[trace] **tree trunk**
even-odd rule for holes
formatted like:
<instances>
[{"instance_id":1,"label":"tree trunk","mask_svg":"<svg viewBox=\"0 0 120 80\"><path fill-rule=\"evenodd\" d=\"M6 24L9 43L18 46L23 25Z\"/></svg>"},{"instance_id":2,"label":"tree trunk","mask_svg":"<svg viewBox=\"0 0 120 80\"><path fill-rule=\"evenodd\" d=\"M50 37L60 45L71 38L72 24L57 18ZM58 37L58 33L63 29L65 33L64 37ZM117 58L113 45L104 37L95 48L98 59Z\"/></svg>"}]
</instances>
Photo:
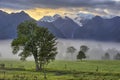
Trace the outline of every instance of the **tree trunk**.
<instances>
[{"instance_id":1,"label":"tree trunk","mask_svg":"<svg viewBox=\"0 0 120 80\"><path fill-rule=\"evenodd\" d=\"M42 70L42 66L43 68L42 64L43 64L41 60L39 66L39 70Z\"/></svg>"},{"instance_id":2,"label":"tree trunk","mask_svg":"<svg viewBox=\"0 0 120 80\"><path fill-rule=\"evenodd\" d=\"M36 67L36 71L40 70L38 61L37 57L34 56L35 63Z\"/></svg>"},{"instance_id":3,"label":"tree trunk","mask_svg":"<svg viewBox=\"0 0 120 80\"><path fill-rule=\"evenodd\" d=\"M36 71L40 70L38 60L35 59Z\"/></svg>"}]
</instances>

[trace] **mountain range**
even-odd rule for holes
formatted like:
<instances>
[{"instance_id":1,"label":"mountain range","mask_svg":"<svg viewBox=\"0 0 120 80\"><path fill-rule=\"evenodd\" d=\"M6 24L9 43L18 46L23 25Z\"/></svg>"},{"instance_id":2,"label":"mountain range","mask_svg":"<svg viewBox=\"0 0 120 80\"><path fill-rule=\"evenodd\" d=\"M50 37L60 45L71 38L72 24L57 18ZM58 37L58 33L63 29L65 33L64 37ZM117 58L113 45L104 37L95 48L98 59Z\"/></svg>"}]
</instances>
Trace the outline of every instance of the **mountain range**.
<instances>
[{"instance_id":1,"label":"mountain range","mask_svg":"<svg viewBox=\"0 0 120 80\"><path fill-rule=\"evenodd\" d=\"M32 18L27 14L23 11L22 11L19 13L13 13L9 14L5 12L1 11L0 12L0 39L12 39L16 37L17 36L16 32L17 34L17 30L16 30L18 25L22 22L26 20L31 20Z\"/></svg>"},{"instance_id":2,"label":"mountain range","mask_svg":"<svg viewBox=\"0 0 120 80\"><path fill-rule=\"evenodd\" d=\"M61 17L59 14L57 14L53 16L45 16L41 19L37 21L36 21L39 26L42 26L48 28L57 38L72 39L90 40L107 41L120 42L120 35L119 37L120 31L120 17L118 16L116 16L112 18L104 18L100 16L96 16L90 15L86 16L86 19L83 14L81 17L79 16L73 19L68 16ZM28 14L23 11L22 11L18 13L13 13L9 14L5 12L1 11L0 12L0 39L12 39L16 37L17 35L17 25L18 25L22 22L26 20L35 20L28 15Z\"/></svg>"}]
</instances>

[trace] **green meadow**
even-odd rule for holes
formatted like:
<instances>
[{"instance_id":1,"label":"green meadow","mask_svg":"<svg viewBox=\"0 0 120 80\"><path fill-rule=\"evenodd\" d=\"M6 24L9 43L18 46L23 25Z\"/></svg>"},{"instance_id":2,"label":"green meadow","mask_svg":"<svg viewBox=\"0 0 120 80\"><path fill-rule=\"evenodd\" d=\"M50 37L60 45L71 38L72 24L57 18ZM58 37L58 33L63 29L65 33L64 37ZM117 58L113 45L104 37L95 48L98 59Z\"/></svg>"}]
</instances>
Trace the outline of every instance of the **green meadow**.
<instances>
[{"instance_id":1,"label":"green meadow","mask_svg":"<svg viewBox=\"0 0 120 80\"><path fill-rule=\"evenodd\" d=\"M114 60L115 61L109 60L111 61L105 60L92 60L74 61L60 61L56 60L50 63L49 64L44 66L46 68L42 71L35 71L35 66L34 61L26 61L12 60L0 60L0 64L5 64L4 69L2 66L0 69L0 80L120 80L120 61Z\"/></svg>"}]
</instances>

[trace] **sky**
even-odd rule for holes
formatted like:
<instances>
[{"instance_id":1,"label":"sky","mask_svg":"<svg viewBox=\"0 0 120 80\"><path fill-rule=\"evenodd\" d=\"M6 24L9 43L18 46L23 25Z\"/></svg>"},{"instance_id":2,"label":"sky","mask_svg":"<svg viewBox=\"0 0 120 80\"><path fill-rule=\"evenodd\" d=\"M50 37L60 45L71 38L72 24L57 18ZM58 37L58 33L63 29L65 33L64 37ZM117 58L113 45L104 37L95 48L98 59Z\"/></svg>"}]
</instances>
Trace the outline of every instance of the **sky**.
<instances>
[{"instance_id":1,"label":"sky","mask_svg":"<svg viewBox=\"0 0 120 80\"><path fill-rule=\"evenodd\" d=\"M2 10L8 13L24 11L30 15L32 17L37 20L38 20L44 16L53 16L55 14L65 15L67 14L72 15L80 13L92 14L97 15L113 15L120 16L120 0L0 0L0 10Z\"/></svg>"}]
</instances>

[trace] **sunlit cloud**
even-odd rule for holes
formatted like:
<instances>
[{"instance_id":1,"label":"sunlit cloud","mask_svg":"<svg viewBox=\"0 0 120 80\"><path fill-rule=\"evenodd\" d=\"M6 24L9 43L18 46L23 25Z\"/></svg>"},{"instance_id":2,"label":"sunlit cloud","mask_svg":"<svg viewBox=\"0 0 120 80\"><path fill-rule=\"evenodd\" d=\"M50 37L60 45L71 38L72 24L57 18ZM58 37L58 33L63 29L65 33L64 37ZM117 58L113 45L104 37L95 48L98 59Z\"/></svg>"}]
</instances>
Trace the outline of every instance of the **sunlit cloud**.
<instances>
[{"instance_id":1,"label":"sunlit cloud","mask_svg":"<svg viewBox=\"0 0 120 80\"><path fill-rule=\"evenodd\" d=\"M41 8L35 8L33 9L29 9L24 11L29 14L29 15L37 20L38 20L44 16L52 16L56 14L60 14L61 16L64 15L65 11L64 9L53 9L45 8L47 9Z\"/></svg>"},{"instance_id":2,"label":"sunlit cloud","mask_svg":"<svg viewBox=\"0 0 120 80\"><path fill-rule=\"evenodd\" d=\"M17 10L6 8L0 8L0 10L1 10L10 14L13 13L21 12L23 10Z\"/></svg>"},{"instance_id":3,"label":"sunlit cloud","mask_svg":"<svg viewBox=\"0 0 120 80\"><path fill-rule=\"evenodd\" d=\"M24 11L27 13L33 18L37 20L38 20L44 16L53 16L55 14L59 14L63 16L67 14L68 15L74 15L80 13L85 13L97 15L113 15L120 16L120 0L88 0L90 1L86 0L28 0L30 1L26 0L0 0L0 10L2 10L8 13Z\"/></svg>"}]
</instances>

